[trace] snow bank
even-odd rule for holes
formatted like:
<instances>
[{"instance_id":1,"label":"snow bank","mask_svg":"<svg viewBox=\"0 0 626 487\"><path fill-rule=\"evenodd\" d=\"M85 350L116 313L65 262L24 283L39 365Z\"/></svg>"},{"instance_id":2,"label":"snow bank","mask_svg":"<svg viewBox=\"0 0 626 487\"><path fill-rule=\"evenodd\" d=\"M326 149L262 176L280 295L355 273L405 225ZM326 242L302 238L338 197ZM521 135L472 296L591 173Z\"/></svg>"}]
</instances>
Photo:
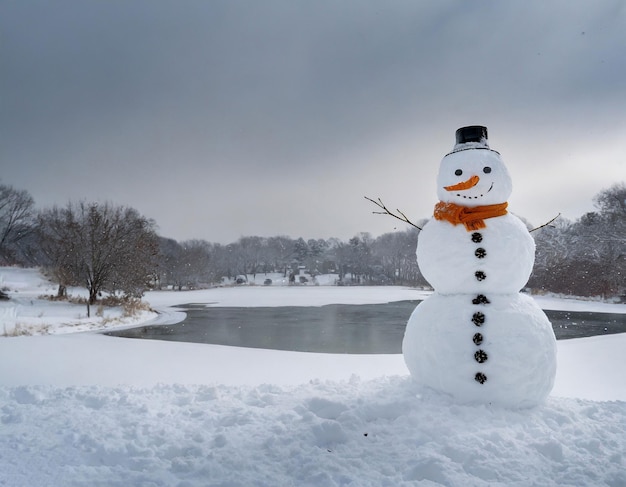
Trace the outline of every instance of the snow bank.
<instances>
[{"instance_id":1,"label":"snow bank","mask_svg":"<svg viewBox=\"0 0 626 487\"><path fill-rule=\"evenodd\" d=\"M88 333L14 338L0 340L0 371L0 386L10 387L24 385L50 385L58 387L85 385L151 387L158 384L225 384L255 387L264 384L295 385L317 380L348 381L354 374L366 381L384 376L409 375L401 355L355 355L291 352L201 344L117 338ZM558 341L558 365L553 396L607 401L614 400L626 401L626 376L622 373L626 368L626 334L620 334Z\"/></svg>"},{"instance_id":2,"label":"snow bank","mask_svg":"<svg viewBox=\"0 0 626 487\"><path fill-rule=\"evenodd\" d=\"M0 340L0 370L11 371L0 375L0 386L39 385L51 385L61 387L80 385L128 386L149 387L162 383L191 384L222 384L256 386L268 383L287 385L301 384L314 380L348 380L354 373L368 379L385 375L408 374L401 355L357 355L292 352L202 344L119 338L89 333L82 334L24 337Z\"/></svg>"},{"instance_id":3,"label":"snow bank","mask_svg":"<svg viewBox=\"0 0 626 487\"><path fill-rule=\"evenodd\" d=\"M384 286L348 286L344 287L330 286L240 286L235 288L229 287L183 292L159 291L152 291L147 293L145 298L153 307L158 308L180 304L205 303L209 306L263 307L284 306L320 306L330 304L378 304L406 300L422 300L431 293L406 287Z\"/></svg>"},{"instance_id":4,"label":"snow bank","mask_svg":"<svg viewBox=\"0 0 626 487\"><path fill-rule=\"evenodd\" d=\"M626 304L612 303L570 297L566 298L546 295L547 296L533 296L533 298L543 310L558 310L580 312L589 312L612 313L621 314L626 312Z\"/></svg>"},{"instance_id":5,"label":"snow bank","mask_svg":"<svg viewBox=\"0 0 626 487\"><path fill-rule=\"evenodd\" d=\"M626 410L623 403L600 403L571 399L549 399L547 405L528 411L510 411L481 406L453 406L443 397L416 388L407 376L365 381L317 382L296 386L263 385L251 388L222 385L163 385L145 389L122 387L20 387L1 390L0 484L15 487L39 485L72 486L341 486L546 486L625 486Z\"/></svg>"},{"instance_id":6,"label":"snow bank","mask_svg":"<svg viewBox=\"0 0 626 487\"><path fill-rule=\"evenodd\" d=\"M127 316L121 307L107 307L91 306L88 318L86 305L75 304L65 301L51 301L41 297L55 295L57 290L56 286L45 278L37 269L25 269L14 267L0 267L0 287L7 289L10 300L0 302L0 335L7 337L26 335L59 334L127 327L157 318L156 312L141 311L132 316ZM86 296L86 289L71 288L67 291L73 296L82 297Z\"/></svg>"}]
</instances>

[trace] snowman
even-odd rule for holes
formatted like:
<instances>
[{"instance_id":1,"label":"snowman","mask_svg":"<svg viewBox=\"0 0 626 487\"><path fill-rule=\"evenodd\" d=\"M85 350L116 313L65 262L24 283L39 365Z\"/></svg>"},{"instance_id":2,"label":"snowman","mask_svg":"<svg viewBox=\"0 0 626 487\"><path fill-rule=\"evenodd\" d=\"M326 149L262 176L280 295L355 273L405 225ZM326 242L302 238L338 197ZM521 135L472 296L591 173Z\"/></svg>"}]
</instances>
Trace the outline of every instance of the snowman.
<instances>
[{"instance_id":1,"label":"snowman","mask_svg":"<svg viewBox=\"0 0 626 487\"><path fill-rule=\"evenodd\" d=\"M545 400L553 386L556 369L556 340L549 320L533 299L519 292L526 283L533 268L535 246L527 228L519 219L507 211L507 202L512 190L511 180L498 152L489 148L486 127L471 126L457 129L454 149L442 159L437 179L437 194L440 201L435 205L434 216L423 228L418 237L417 260L421 272L434 289L434 293L416 307L408 322L403 342L403 356L412 376L419 383L452 396L456 401L466 403L486 403L509 407L532 407Z\"/></svg>"}]
</instances>

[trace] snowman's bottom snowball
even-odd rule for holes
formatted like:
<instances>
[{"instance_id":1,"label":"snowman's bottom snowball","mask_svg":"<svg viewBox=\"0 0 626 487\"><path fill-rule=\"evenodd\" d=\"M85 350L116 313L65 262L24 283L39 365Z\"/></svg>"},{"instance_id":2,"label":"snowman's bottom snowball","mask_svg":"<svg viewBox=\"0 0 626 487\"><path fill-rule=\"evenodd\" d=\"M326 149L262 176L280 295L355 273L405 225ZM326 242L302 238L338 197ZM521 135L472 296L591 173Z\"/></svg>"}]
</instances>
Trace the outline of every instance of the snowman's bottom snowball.
<instances>
[{"instance_id":1,"label":"snowman's bottom snowball","mask_svg":"<svg viewBox=\"0 0 626 487\"><path fill-rule=\"evenodd\" d=\"M520 294L489 294L487 304L473 304L474 295L463 294L445 295L436 293L419 304L408 321L403 344L404 359L411 374L416 381L438 391L452 395L456 401L466 403L488 403L508 407L532 407L543 402L552 389L556 372L556 340L551 324L545 314L530 297ZM487 378L482 384L477 378Z\"/></svg>"}]
</instances>

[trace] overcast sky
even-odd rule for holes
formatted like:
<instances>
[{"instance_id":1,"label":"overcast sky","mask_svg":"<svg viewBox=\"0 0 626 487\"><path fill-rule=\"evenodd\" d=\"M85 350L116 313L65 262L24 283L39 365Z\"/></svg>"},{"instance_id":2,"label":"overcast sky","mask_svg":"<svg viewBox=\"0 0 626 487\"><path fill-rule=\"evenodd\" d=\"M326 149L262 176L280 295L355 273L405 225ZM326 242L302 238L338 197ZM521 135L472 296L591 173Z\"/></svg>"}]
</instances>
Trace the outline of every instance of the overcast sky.
<instances>
[{"instance_id":1,"label":"overcast sky","mask_svg":"<svg viewBox=\"0 0 626 487\"><path fill-rule=\"evenodd\" d=\"M491 147L500 152L514 180L509 209L538 226L560 212L572 220L593 209L592 196L626 178L626 2L619 0L518 1L276 1L2 0L0 4L0 182L29 191L39 208L85 199L131 206L157 222L160 235L182 240L196 237L226 244L248 235L346 239L364 230L375 235L408 228L390 217L372 215L373 206L363 196L379 197L415 220L431 216L436 199L435 177L441 158L453 148L456 128L477 123L488 127Z\"/></svg>"}]
</instances>

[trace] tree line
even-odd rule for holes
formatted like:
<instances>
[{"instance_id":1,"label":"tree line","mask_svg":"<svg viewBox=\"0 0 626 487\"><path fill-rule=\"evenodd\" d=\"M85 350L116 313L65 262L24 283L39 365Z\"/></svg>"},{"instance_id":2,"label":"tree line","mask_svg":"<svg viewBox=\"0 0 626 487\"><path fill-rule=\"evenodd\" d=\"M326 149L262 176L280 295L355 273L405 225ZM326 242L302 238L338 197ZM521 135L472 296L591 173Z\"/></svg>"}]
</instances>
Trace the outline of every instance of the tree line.
<instances>
[{"instance_id":1,"label":"tree line","mask_svg":"<svg viewBox=\"0 0 626 487\"><path fill-rule=\"evenodd\" d=\"M620 183L598 193L593 199L596 211L590 212L573 222L559 218L552 227L539 230L535 236L537 249L534 269L528 284L532 288L553 292L581 296L601 296L605 298L619 296L626 301L626 184Z\"/></svg>"},{"instance_id":2,"label":"tree line","mask_svg":"<svg viewBox=\"0 0 626 487\"><path fill-rule=\"evenodd\" d=\"M335 274L338 285L398 285L427 286L416 262L415 252L419 231L415 228L384 234L375 238L368 233L359 233L346 242L336 238L306 240L302 238L246 236L226 245L198 239L179 241L157 235L155 222L144 217L135 209L109 203L69 202L66 206L37 210L33 198L26 192L0 183L0 263L41 266L59 286L59 295L63 296L68 286L83 286L89 290L89 301L92 305L103 292L131 297L141 296L146 289L161 288L185 289L207 287L251 275L279 273L295 284L299 268L305 268L312 279L321 274ZM600 295L607 297L624 294L626 258L626 185L620 183L602 191L594 198L595 210L572 222L562 219L533 233L537 246L535 267L528 286L537 290L583 296Z\"/></svg>"}]
</instances>

